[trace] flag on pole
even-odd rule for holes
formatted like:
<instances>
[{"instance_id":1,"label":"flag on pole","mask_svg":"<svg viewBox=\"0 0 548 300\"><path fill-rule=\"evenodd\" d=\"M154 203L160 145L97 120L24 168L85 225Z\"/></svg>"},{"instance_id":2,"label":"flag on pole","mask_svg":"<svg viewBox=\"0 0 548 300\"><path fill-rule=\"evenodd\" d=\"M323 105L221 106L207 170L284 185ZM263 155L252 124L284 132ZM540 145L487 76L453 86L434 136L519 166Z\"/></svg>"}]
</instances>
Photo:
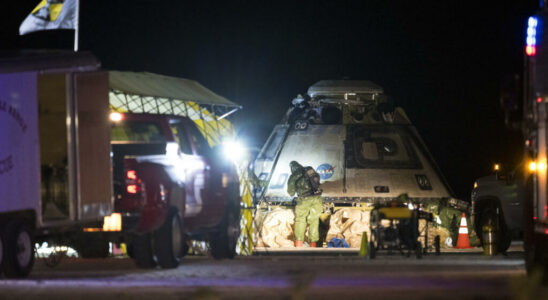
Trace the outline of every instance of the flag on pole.
<instances>
[{"instance_id":1,"label":"flag on pole","mask_svg":"<svg viewBox=\"0 0 548 300\"><path fill-rule=\"evenodd\" d=\"M57 29L76 29L77 23L77 0L42 0L27 17L20 26L19 30L19 34L22 35L35 31Z\"/></svg>"}]
</instances>

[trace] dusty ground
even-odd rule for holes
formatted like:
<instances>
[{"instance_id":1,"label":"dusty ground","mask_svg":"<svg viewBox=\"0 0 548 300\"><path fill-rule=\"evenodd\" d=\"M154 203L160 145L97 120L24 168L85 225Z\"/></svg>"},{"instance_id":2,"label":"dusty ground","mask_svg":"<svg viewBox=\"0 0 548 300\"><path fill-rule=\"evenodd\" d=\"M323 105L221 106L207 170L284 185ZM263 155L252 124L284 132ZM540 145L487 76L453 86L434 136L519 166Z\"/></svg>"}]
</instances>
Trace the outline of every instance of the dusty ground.
<instances>
[{"instance_id":1,"label":"dusty ground","mask_svg":"<svg viewBox=\"0 0 548 300\"><path fill-rule=\"evenodd\" d=\"M508 256L484 257L477 251L455 253L443 253L439 256L430 255L419 260L413 257L380 255L374 260L368 260L350 253L343 255L278 255L239 257L233 260L216 261L208 257L186 257L177 269L167 270L138 270L130 259L111 258L103 260L66 259L57 267L52 269L44 265L43 261L38 261L31 276L24 280L0 280L0 299L191 299L413 299L548 299L548 291L540 286L534 278L525 278L522 252L511 252Z\"/></svg>"}]
</instances>

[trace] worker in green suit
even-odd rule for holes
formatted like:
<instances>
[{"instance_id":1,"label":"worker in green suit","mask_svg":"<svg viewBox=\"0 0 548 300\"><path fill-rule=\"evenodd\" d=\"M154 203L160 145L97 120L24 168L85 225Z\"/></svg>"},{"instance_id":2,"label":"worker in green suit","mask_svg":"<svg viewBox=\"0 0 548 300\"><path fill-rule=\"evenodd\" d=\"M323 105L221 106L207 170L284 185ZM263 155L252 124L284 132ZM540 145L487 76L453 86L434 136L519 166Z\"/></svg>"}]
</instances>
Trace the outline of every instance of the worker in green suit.
<instances>
[{"instance_id":1,"label":"worker in green suit","mask_svg":"<svg viewBox=\"0 0 548 300\"><path fill-rule=\"evenodd\" d=\"M304 167L295 161L290 162L291 174L288 181L287 192L292 197L297 194L295 213L295 226L294 233L296 238L295 247L302 247L305 236L306 228L308 224L309 232L308 238L310 247L316 247L316 244L319 239L319 220L322 210L322 202L320 184L320 176L310 167Z\"/></svg>"}]
</instances>

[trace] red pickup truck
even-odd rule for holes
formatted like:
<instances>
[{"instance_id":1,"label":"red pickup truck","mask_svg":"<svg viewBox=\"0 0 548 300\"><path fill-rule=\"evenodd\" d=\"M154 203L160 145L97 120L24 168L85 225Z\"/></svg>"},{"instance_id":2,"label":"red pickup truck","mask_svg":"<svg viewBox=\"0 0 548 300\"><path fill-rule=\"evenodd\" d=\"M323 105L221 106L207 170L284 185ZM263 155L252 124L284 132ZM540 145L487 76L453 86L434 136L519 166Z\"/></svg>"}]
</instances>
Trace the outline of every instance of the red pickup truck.
<instances>
[{"instance_id":1,"label":"red pickup truck","mask_svg":"<svg viewBox=\"0 0 548 300\"><path fill-rule=\"evenodd\" d=\"M122 214L122 229L128 245L128 253L139 267L148 268L159 266L165 268L174 268L188 249L185 244L188 239L209 241L212 256L217 259L234 257L237 240L240 234L240 206L239 179L234 165L222 157L217 149L211 148L192 120L185 117L154 114L115 114L112 121L111 138L115 207L115 211Z\"/></svg>"}]
</instances>

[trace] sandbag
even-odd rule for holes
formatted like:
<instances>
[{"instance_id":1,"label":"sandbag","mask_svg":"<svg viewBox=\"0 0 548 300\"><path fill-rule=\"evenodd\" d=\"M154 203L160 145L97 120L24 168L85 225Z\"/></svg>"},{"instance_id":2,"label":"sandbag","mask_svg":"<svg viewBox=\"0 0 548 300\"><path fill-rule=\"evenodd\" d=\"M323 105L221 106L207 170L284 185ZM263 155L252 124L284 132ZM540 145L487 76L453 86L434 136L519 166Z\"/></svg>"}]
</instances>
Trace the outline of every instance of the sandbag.
<instances>
[{"instance_id":1,"label":"sandbag","mask_svg":"<svg viewBox=\"0 0 548 300\"><path fill-rule=\"evenodd\" d=\"M329 230L327 234L326 241L328 242L333 238L342 238L349 244L350 248L360 248L363 232L366 232L368 237L370 237L370 230L369 226L370 212L351 208L343 208L333 214L330 218Z\"/></svg>"},{"instance_id":2,"label":"sandbag","mask_svg":"<svg viewBox=\"0 0 548 300\"><path fill-rule=\"evenodd\" d=\"M276 208L265 215L260 227L258 236L255 244L260 247L268 247L273 248L290 247L294 247L294 237L293 228L295 220L295 215L293 209Z\"/></svg>"}]
</instances>

